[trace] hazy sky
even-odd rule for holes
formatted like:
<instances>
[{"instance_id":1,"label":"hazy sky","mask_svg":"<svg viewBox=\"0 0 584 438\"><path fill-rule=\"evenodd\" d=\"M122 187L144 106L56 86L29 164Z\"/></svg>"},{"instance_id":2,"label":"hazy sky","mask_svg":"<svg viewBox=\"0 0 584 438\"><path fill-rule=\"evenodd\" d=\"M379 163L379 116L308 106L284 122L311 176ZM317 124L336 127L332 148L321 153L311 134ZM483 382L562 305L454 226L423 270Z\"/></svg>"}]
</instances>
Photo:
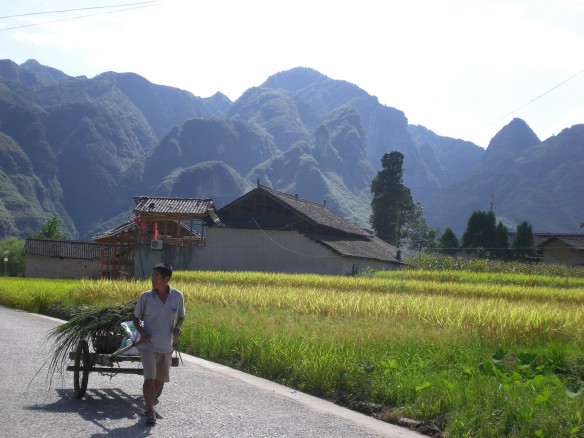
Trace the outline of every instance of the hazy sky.
<instances>
[{"instance_id":1,"label":"hazy sky","mask_svg":"<svg viewBox=\"0 0 584 438\"><path fill-rule=\"evenodd\" d=\"M0 0L0 57L21 63L31 58L71 75L92 77L105 71L134 72L155 83L177 87L206 98L219 90L235 101L246 89L259 85L272 74L299 66L313 68L331 78L349 81L377 97L381 103L402 110L411 124L422 124L438 134L472 141L485 148L496 133L514 117L523 118L542 140L584 120L584 0L364 0L360 1L330 0L210 0L163 0L146 2L115 0ZM47 14L30 14L80 8L88 9Z\"/></svg>"}]
</instances>

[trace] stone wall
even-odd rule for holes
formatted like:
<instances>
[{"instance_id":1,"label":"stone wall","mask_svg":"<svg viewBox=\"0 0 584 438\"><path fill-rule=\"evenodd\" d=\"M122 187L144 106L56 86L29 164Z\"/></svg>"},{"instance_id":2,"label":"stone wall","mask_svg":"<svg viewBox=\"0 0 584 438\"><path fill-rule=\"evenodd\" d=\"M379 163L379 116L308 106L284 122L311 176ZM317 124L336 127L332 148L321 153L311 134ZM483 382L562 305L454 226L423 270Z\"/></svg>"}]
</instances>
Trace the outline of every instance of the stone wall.
<instances>
[{"instance_id":1,"label":"stone wall","mask_svg":"<svg viewBox=\"0 0 584 438\"><path fill-rule=\"evenodd\" d=\"M101 265L99 260L76 259L68 258L51 257L27 254L25 266L25 276L33 278L73 279L88 278L101 278L100 267Z\"/></svg>"}]
</instances>

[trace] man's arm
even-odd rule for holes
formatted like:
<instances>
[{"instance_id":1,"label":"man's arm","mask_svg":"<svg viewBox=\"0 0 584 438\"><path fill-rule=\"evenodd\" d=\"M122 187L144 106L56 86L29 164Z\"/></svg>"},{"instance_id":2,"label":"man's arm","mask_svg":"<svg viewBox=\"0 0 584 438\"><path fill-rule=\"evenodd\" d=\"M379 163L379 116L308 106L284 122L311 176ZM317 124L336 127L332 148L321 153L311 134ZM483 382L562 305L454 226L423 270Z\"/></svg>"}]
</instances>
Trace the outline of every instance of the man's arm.
<instances>
[{"instance_id":1,"label":"man's arm","mask_svg":"<svg viewBox=\"0 0 584 438\"><path fill-rule=\"evenodd\" d=\"M134 315L132 318L132 321L137 330L140 335L140 339L139 339L138 343L144 343L149 342L149 338L146 332L143 328L140 319Z\"/></svg>"},{"instance_id":2,"label":"man's arm","mask_svg":"<svg viewBox=\"0 0 584 438\"><path fill-rule=\"evenodd\" d=\"M173 335L178 337L181 333L181 326L184 321L185 317L184 298L183 294L178 295L180 296L181 300L178 313L173 330Z\"/></svg>"},{"instance_id":3,"label":"man's arm","mask_svg":"<svg viewBox=\"0 0 584 438\"><path fill-rule=\"evenodd\" d=\"M180 336L181 332L181 326L184 321L184 317L178 317L175 322L175 324L173 330L173 335L176 337Z\"/></svg>"}]
</instances>

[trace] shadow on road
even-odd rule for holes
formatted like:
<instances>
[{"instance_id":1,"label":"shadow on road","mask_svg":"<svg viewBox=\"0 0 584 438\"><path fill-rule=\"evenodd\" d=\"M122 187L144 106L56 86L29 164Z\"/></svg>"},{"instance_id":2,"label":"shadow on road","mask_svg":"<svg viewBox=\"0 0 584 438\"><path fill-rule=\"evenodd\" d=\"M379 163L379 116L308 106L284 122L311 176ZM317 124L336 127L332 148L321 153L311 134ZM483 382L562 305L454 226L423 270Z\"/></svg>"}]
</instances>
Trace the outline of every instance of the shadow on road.
<instances>
[{"instance_id":1,"label":"shadow on road","mask_svg":"<svg viewBox=\"0 0 584 438\"><path fill-rule=\"evenodd\" d=\"M152 433L152 429L145 426L142 414L142 396L136 396L130 395L116 388L88 389L83 399L77 401L73 389L57 389L60 399L52 403L31 405L24 408L34 411L40 411L60 413L77 413L85 421L91 422L103 430L103 433L93 433L91 437L119 436L128 437L148 436ZM135 424L126 427L110 428L104 424L123 419L135 420Z\"/></svg>"}]
</instances>

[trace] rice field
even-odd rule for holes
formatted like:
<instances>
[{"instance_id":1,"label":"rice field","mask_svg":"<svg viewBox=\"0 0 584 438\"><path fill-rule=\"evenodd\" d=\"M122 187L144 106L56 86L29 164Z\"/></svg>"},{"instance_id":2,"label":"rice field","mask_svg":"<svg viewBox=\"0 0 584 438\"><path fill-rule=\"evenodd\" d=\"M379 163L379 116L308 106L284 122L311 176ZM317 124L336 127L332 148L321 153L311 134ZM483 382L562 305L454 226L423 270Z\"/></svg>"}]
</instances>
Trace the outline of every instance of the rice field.
<instances>
[{"instance_id":1,"label":"rice field","mask_svg":"<svg viewBox=\"0 0 584 438\"><path fill-rule=\"evenodd\" d=\"M550 436L581 436L584 432L584 307L584 278L579 276L510 272L478 272L444 269L376 273L368 277L334 277L328 276L214 272L176 272L171 284L184 293L188 310L180 345L183 351L249 372L340 403L360 401L374 408L377 416L393 423L406 416L441 430L445 436ZM57 302L66 307L119 305L137 297L140 292L150 288L149 282L84 281L70 281L8 278L0 282L0 304L43 313Z\"/></svg>"}]
</instances>

